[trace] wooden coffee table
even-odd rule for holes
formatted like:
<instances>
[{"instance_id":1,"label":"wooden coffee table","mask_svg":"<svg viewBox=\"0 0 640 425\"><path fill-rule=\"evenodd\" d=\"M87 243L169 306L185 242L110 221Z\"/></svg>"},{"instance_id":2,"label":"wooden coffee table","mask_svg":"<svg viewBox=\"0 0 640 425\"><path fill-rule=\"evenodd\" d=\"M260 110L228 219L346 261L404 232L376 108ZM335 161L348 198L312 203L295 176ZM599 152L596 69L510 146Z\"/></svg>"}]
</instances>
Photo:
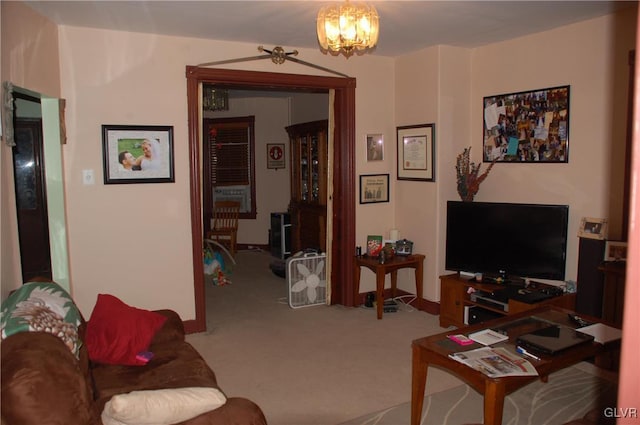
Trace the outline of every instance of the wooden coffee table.
<instances>
[{"instance_id":1,"label":"wooden coffee table","mask_svg":"<svg viewBox=\"0 0 640 425\"><path fill-rule=\"evenodd\" d=\"M534 316L574 328L578 327L568 317L569 310L551 306L546 306L540 308L512 315L481 324L461 328L431 336L414 340L412 344L412 378L411 425L419 425L421 420L428 366L435 365L455 374L484 396L484 425L501 425L505 396L537 379L546 382L549 374L589 358L599 356L619 350L620 341L605 344L591 343L572 348L554 356L540 356L540 361L527 358L538 372L539 376L508 377L492 378L448 357L451 353L470 350L483 347L476 343L466 346L460 346L446 337L451 334L467 334L483 329L509 325L519 320ZM504 347L515 353L515 338L531 330L513 326L508 330L509 340L493 346ZM589 322L597 322L597 318L587 317Z\"/></svg>"}]
</instances>

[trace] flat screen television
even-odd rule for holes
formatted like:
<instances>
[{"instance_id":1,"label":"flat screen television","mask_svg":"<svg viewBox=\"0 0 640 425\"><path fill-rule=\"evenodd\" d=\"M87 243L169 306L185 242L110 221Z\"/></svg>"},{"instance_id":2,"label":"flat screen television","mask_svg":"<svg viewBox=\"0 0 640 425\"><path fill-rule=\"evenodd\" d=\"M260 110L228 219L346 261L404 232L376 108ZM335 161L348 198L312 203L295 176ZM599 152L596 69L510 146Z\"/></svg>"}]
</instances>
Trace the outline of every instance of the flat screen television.
<instances>
[{"instance_id":1,"label":"flat screen television","mask_svg":"<svg viewBox=\"0 0 640 425\"><path fill-rule=\"evenodd\" d=\"M488 276L507 278L534 278L556 280L564 280L565 276L568 217L568 205L552 205L476 202L448 201L447 208L446 248L445 269L453 271L461 271L473 273L482 273Z\"/></svg>"}]
</instances>

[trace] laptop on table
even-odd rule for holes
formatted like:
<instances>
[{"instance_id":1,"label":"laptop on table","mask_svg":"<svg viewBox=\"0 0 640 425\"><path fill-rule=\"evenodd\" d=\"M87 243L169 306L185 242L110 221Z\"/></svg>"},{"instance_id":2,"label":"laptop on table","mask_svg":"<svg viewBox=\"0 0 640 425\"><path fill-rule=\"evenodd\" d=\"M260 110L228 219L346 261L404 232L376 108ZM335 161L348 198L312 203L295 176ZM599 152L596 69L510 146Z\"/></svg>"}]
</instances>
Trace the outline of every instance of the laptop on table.
<instances>
[{"instance_id":1,"label":"laptop on table","mask_svg":"<svg viewBox=\"0 0 640 425\"><path fill-rule=\"evenodd\" d=\"M536 353L554 355L573 347L593 342L594 337L577 331L569 327L550 323L550 325L519 336L516 340L516 344L526 349Z\"/></svg>"}]
</instances>

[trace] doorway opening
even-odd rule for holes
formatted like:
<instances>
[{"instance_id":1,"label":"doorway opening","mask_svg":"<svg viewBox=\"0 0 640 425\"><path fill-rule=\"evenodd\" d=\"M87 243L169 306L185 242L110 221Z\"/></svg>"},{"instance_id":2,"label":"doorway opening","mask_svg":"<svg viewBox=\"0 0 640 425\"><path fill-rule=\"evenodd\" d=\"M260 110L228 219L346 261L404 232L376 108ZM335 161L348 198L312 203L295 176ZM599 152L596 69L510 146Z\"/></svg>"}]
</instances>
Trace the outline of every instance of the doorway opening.
<instances>
[{"instance_id":1,"label":"doorway opening","mask_svg":"<svg viewBox=\"0 0 640 425\"><path fill-rule=\"evenodd\" d=\"M332 256L331 277L331 304L355 305L352 253L355 241L355 79L291 74L201 68L189 65L186 69L187 84L190 166L190 191L192 234L192 247L194 274L194 292L196 316L195 320L185 322L187 332L201 332L206 330L206 305L205 301L202 251L203 243L202 205L201 188L202 183L201 168L201 127L200 92L201 84L206 83L227 88L242 89L321 92L333 90L335 94L334 109L333 195L333 211L331 232L333 236L330 247Z\"/></svg>"},{"instance_id":2,"label":"doorway opening","mask_svg":"<svg viewBox=\"0 0 640 425\"><path fill-rule=\"evenodd\" d=\"M27 282L37 277L52 279L52 273L47 202L47 191L45 179L45 172L44 149L40 99L24 94L15 92L14 97L14 123L15 145L12 150L13 156L14 181L16 201L16 211L18 226L18 238L20 250L22 281Z\"/></svg>"}]
</instances>

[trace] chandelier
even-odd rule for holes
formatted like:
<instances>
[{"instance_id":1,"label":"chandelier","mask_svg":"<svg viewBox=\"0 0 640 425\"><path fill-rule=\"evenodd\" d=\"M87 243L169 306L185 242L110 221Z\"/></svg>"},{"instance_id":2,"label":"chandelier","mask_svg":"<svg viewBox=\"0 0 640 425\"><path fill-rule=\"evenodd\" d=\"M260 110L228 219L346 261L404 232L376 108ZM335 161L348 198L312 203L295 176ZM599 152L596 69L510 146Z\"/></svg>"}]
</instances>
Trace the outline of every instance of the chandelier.
<instances>
[{"instance_id":1,"label":"chandelier","mask_svg":"<svg viewBox=\"0 0 640 425\"><path fill-rule=\"evenodd\" d=\"M207 111L224 111L229 110L228 96L228 90L217 89L210 85L203 85L203 109Z\"/></svg>"},{"instance_id":2,"label":"chandelier","mask_svg":"<svg viewBox=\"0 0 640 425\"><path fill-rule=\"evenodd\" d=\"M363 51L368 48L373 48L377 43L379 32L379 16L374 6L363 3L351 3L347 0L343 3L325 6L320 9L317 18L317 35L319 43L322 49L336 54L343 53L347 58L355 52Z\"/></svg>"}]
</instances>

